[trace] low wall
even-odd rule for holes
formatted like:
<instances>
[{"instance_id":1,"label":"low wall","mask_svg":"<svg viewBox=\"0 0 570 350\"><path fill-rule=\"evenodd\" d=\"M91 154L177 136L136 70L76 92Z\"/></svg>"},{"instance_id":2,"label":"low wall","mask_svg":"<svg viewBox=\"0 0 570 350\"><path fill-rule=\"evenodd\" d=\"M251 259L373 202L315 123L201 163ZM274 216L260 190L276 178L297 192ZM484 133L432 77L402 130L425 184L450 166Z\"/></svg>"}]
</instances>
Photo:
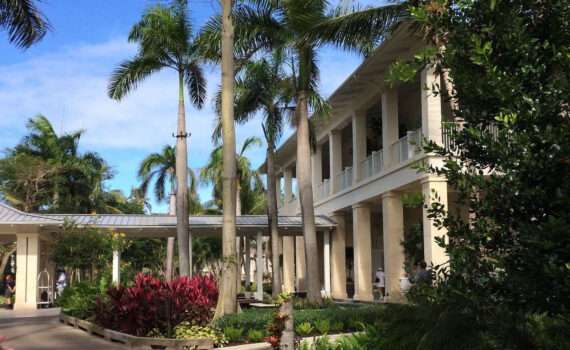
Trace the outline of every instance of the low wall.
<instances>
[{"instance_id":1,"label":"low wall","mask_svg":"<svg viewBox=\"0 0 570 350\"><path fill-rule=\"evenodd\" d=\"M144 337L139 337L111 330L99 326L90 322L62 314L60 314L60 321L64 323L85 331L91 334L100 336L107 340L125 344L129 349L145 350L156 349L181 350L188 348L199 350L210 350L215 348L211 339L194 339L188 340L168 339L164 339Z\"/></svg>"}]
</instances>

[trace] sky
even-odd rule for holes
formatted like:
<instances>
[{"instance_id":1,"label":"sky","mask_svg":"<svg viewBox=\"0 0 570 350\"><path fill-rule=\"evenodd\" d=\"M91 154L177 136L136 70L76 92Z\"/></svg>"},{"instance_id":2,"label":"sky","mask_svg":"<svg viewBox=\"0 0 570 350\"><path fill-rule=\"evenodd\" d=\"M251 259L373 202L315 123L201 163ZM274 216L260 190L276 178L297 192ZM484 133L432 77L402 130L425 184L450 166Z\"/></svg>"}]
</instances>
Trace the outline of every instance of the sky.
<instances>
[{"instance_id":1,"label":"sky","mask_svg":"<svg viewBox=\"0 0 570 350\"><path fill-rule=\"evenodd\" d=\"M147 6L154 4L157 0L44 0L38 4L50 22L52 29L41 42L25 51L8 44L5 32L0 31L0 150L15 146L26 133L25 125L29 118L41 113L49 118L58 133L84 129L85 133L80 142L80 150L98 152L112 167L115 177L106 183L107 189L122 189L127 195L139 182L136 176L137 167L148 154L160 151L164 145L176 143L172 133L176 131L177 102L176 77L173 72L163 71L147 79L133 92L120 102L107 98L107 86L110 75L116 66L136 53L136 46L127 42L128 32ZM191 135L189 142L189 167L197 170L205 164L213 147L210 137L215 117L211 99L219 86L220 72L217 66L209 65L204 67L208 88L208 101L200 111L187 105L187 127ZM346 79L362 60L358 55L341 51L330 46L320 50L319 61L321 71L320 92L327 97ZM195 31L221 9L217 0L188 0ZM236 130L238 150L245 138L252 136L263 138L259 119L254 119L245 125L237 126ZM254 167L260 166L264 159L265 152L262 146L247 153ZM202 202L211 199L211 188L203 185L199 190ZM152 212L165 212L165 203L157 203L151 196ZM282 140L290 136L289 130Z\"/></svg>"}]
</instances>

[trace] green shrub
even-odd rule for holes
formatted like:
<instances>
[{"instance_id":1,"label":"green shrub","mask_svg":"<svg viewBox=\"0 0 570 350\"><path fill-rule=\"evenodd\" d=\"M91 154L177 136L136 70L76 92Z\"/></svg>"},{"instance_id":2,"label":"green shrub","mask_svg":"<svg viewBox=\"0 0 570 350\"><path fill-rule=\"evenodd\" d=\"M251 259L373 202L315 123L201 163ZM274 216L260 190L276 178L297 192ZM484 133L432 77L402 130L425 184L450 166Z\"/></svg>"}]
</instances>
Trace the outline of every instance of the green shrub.
<instances>
[{"instance_id":1,"label":"green shrub","mask_svg":"<svg viewBox=\"0 0 570 350\"><path fill-rule=\"evenodd\" d=\"M262 330L260 330L250 329L247 334L247 339L248 337L249 342L254 343L258 343L263 341L265 336L265 332Z\"/></svg>"},{"instance_id":2,"label":"green shrub","mask_svg":"<svg viewBox=\"0 0 570 350\"><path fill-rule=\"evenodd\" d=\"M64 289L62 295L57 298L56 303L57 306L61 307L63 313L67 315L83 319L87 319L93 316L94 309L96 305L97 298L102 295L102 287L99 283L85 282L80 282L68 287Z\"/></svg>"},{"instance_id":3,"label":"green shrub","mask_svg":"<svg viewBox=\"0 0 570 350\"><path fill-rule=\"evenodd\" d=\"M333 321L330 327L331 332L335 333L339 333L344 331L344 323L341 321L335 321L334 323Z\"/></svg>"},{"instance_id":4,"label":"green shrub","mask_svg":"<svg viewBox=\"0 0 570 350\"><path fill-rule=\"evenodd\" d=\"M213 327L193 325L186 321L184 321L175 327L175 335L176 339L198 339L202 338L211 339L216 347L221 347L228 343L224 334L218 329Z\"/></svg>"},{"instance_id":5,"label":"green shrub","mask_svg":"<svg viewBox=\"0 0 570 350\"><path fill-rule=\"evenodd\" d=\"M314 325L319 334L324 335L329 334L331 326L330 325L330 321L327 319L323 319L321 320L316 320L314 323Z\"/></svg>"},{"instance_id":6,"label":"green shrub","mask_svg":"<svg viewBox=\"0 0 570 350\"><path fill-rule=\"evenodd\" d=\"M304 322L299 324L295 327L295 329L296 333L301 336L306 337L304 336L308 336L313 332L314 328L309 322Z\"/></svg>"},{"instance_id":7,"label":"green shrub","mask_svg":"<svg viewBox=\"0 0 570 350\"><path fill-rule=\"evenodd\" d=\"M223 332L225 336L229 342L233 343L241 341L243 336L244 330L244 328L227 327L223 329Z\"/></svg>"}]
</instances>

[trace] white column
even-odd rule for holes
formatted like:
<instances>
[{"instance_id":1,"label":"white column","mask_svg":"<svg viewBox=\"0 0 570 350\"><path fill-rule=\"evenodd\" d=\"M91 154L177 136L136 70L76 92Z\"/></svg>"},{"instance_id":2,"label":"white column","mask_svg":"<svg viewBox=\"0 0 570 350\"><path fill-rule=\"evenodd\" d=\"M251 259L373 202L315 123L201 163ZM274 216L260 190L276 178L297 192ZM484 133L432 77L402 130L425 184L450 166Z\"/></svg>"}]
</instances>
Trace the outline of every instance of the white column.
<instances>
[{"instance_id":1,"label":"white column","mask_svg":"<svg viewBox=\"0 0 570 350\"><path fill-rule=\"evenodd\" d=\"M16 259L16 288L14 310L30 309L37 309L37 279L39 267L40 243L39 234L17 234Z\"/></svg>"},{"instance_id":2,"label":"white column","mask_svg":"<svg viewBox=\"0 0 570 350\"><path fill-rule=\"evenodd\" d=\"M315 194L318 189L322 181L322 145L317 144L315 152L311 157L312 163L312 176L313 188Z\"/></svg>"},{"instance_id":3,"label":"white column","mask_svg":"<svg viewBox=\"0 0 570 350\"><path fill-rule=\"evenodd\" d=\"M295 240L296 250L295 256L296 262L295 266L296 268L296 275L297 291L306 291L306 262L305 253L304 236L296 236Z\"/></svg>"},{"instance_id":4,"label":"white column","mask_svg":"<svg viewBox=\"0 0 570 350\"><path fill-rule=\"evenodd\" d=\"M189 247L188 249L189 253L188 259L189 257L189 268L190 276L194 275L193 274L193 249L192 245L193 237L191 230L189 230L189 237L188 241Z\"/></svg>"},{"instance_id":5,"label":"white column","mask_svg":"<svg viewBox=\"0 0 570 350\"><path fill-rule=\"evenodd\" d=\"M338 299L347 299L346 282L346 223L344 213L336 213L330 218L338 224L332 233L331 246L331 286L332 290L331 293L333 298Z\"/></svg>"},{"instance_id":6,"label":"white column","mask_svg":"<svg viewBox=\"0 0 570 350\"><path fill-rule=\"evenodd\" d=\"M340 185L338 181L337 175L342 171L342 136L339 130L334 130L329 133L329 145L330 177L331 195L339 191Z\"/></svg>"},{"instance_id":7,"label":"white column","mask_svg":"<svg viewBox=\"0 0 570 350\"><path fill-rule=\"evenodd\" d=\"M446 263L448 261L448 257L444 249L439 246L436 242L436 237L441 237L445 238L447 235L447 230L443 228L438 229L430 218L428 218L428 212L425 207L423 210L423 231L424 253L424 260L429 265L438 265ZM429 208L433 202L437 202L442 203L448 211L447 186L447 182L443 179L430 177L422 181L422 189L425 205Z\"/></svg>"},{"instance_id":8,"label":"white column","mask_svg":"<svg viewBox=\"0 0 570 350\"><path fill-rule=\"evenodd\" d=\"M355 290L354 299L364 301L373 301L372 278L371 221L370 207L362 202L353 206L353 226L354 274L354 278Z\"/></svg>"},{"instance_id":9,"label":"white column","mask_svg":"<svg viewBox=\"0 0 570 350\"><path fill-rule=\"evenodd\" d=\"M257 290L255 296L256 300L263 301L263 274L264 270L263 251L263 239L262 232L257 232L256 239L256 280Z\"/></svg>"},{"instance_id":10,"label":"white column","mask_svg":"<svg viewBox=\"0 0 570 350\"><path fill-rule=\"evenodd\" d=\"M393 88L385 91L382 95L382 136L383 148L384 166L388 167L396 163L395 154L392 152L391 145L398 140L398 133L399 129L398 120L398 94L397 89Z\"/></svg>"},{"instance_id":11,"label":"white column","mask_svg":"<svg viewBox=\"0 0 570 350\"><path fill-rule=\"evenodd\" d=\"M352 117L352 129L353 151L353 183L355 184L363 179L362 168L362 162L366 159L367 149L367 135L366 114L361 113L357 114L355 113Z\"/></svg>"},{"instance_id":12,"label":"white column","mask_svg":"<svg viewBox=\"0 0 570 350\"><path fill-rule=\"evenodd\" d=\"M283 291L289 293L294 292L295 286L295 236L284 236L282 244L283 256Z\"/></svg>"},{"instance_id":13,"label":"white column","mask_svg":"<svg viewBox=\"0 0 570 350\"><path fill-rule=\"evenodd\" d=\"M442 111L441 98L440 94L434 93L434 87L442 85L439 83L440 79L436 74L433 67L426 67L420 72L421 80L421 109L422 131L423 136L439 144L442 144L442 129L441 125L442 119Z\"/></svg>"},{"instance_id":14,"label":"white column","mask_svg":"<svg viewBox=\"0 0 570 350\"><path fill-rule=\"evenodd\" d=\"M248 289L251 284L251 241L247 235L245 237L245 259L244 263L245 283L246 289L247 287Z\"/></svg>"},{"instance_id":15,"label":"white column","mask_svg":"<svg viewBox=\"0 0 570 350\"><path fill-rule=\"evenodd\" d=\"M323 248L324 250L323 254L324 276L324 288L325 296L331 298L331 266L330 251L331 247L330 236L330 231L323 231Z\"/></svg>"},{"instance_id":16,"label":"white column","mask_svg":"<svg viewBox=\"0 0 570 350\"><path fill-rule=\"evenodd\" d=\"M292 198L292 171L291 167L289 167L284 170L284 194L285 204L289 203L289 202Z\"/></svg>"},{"instance_id":17,"label":"white column","mask_svg":"<svg viewBox=\"0 0 570 350\"><path fill-rule=\"evenodd\" d=\"M402 298L399 279L403 277L405 257L403 248L401 243L404 238L403 206L400 195L394 192L388 192L382 196L383 233L384 247L384 265L385 271L386 293L391 301L398 301Z\"/></svg>"},{"instance_id":18,"label":"white column","mask_svg":"<svg viewBox=\"0 0 570 350\"><path fill-rule=\"evenodd\" d=\"M116 250L113 250L112 255L112 282L115 286L120 284L120 251Z\"/></svg>"},{"instance_id":19,"label":"white column","mask_svg":"<svg viewBox=\"0 0 570 350\"><path fill-rule=\"evenodd\" d=\"M237 275L236 282L237 292L239 293L241 289L242 267L242 255L241 251L242 245L241 243L242 239L239 235L237 235L236 240L236 255Z\"/></svg>"}]
</instances>

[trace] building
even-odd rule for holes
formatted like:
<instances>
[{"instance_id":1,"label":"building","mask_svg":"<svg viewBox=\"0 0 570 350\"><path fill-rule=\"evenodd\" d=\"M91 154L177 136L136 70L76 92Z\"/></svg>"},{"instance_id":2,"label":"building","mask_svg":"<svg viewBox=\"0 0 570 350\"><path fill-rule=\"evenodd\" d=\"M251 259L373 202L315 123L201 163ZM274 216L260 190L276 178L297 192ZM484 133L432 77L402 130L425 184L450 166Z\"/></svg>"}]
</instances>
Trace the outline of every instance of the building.
<instances>
[{"instance_id":1,"label":"building","mask_svg":"<svg viewBox=\"0 0 570 350\"><path fill-rule=\"evenodd\" d=\"M424 153L418 146L424 138L440 143L444 142L444 124L453 122L450 104L441 96L433 93L434 84L439 85L440 79L430 67L422 69L413 81L392 87L385 83L385 76L391 64L399 60L406 60L425 47L421 38L413 33L407 25L401 25L328 99L332 107L332 116L315 121L316 149L312 155L312 178L315 213L331 217L339 225L329 238L326 233L318 237L321 245L324 276L322 280L325 292L338 299L352 297L356 300L369 301L373 299L373 285L375 272L378 267L384 268L386 276L386 292L394 301L400 296L399 279L403 276L405 256L402 243L405 231L416 225L423 231L423 246L424 260L429 264L439 265L447 261L445 253L436 243L435 238L445 236L446 232L437 230L422 207L407 208L402 201L407 196L423 194L424 204L429 204L436 196L451 210L458 210L453 190L448 187L446 180L417 170L415 166L421 163L428 165L442 165L440 157ZM276 152L276 167L283 198L280 208L281 215L295 215L300 213L295 176L296 150L296 135L291 135ZM283 241L284 271L284 284L287 289L303 289L304 267L303 237L285 237Z\"/></svg>"}]
</instances>

